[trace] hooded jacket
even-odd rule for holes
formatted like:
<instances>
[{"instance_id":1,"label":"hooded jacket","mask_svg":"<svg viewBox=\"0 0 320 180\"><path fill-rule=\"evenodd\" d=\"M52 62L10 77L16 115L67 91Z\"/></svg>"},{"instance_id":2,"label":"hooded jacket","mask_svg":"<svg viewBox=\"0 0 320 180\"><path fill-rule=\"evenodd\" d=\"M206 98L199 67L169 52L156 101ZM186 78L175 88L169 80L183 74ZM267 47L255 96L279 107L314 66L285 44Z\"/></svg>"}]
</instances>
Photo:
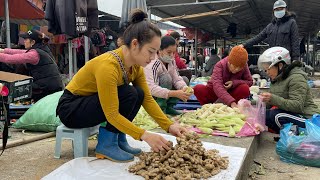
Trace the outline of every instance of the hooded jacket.
<instances>
[{"instance_id":1,"label":"hooded jacket","mask_svg":"<svg viewBox=\"0 0 320 180\"><path fill-rule=\"evenodd\" d=\"M298 60L300 55L300 45L298 27L295 19L296 15L293 13L287 12L285 16L284 17L280 19L274 18L271 23L269 23L265 29L256 36L247 41L244 45L245 48L249 48L258 43L264 40L267 43L272 47L278 46L283 47L290 51L290 55L292 60Z\"/></svg>"},{"instance_id":2,"label":"hooded jacket","mask_svg":"<svg viewBox=\"0 0 320 180\"><path fill-rule=\"evenodd\" d=\"M282 73L277 76L270 86L270 92L272 95L269 105L277 106L280 109L291 112L303 115L304 117L309 118L315 113L319 112L317 105L313 102L313 98L310 91L310 87L308 86L306 73L300 68L303 65L298 61L294 61L291 65L287 66Z\"/></svg>"}]
</instances>

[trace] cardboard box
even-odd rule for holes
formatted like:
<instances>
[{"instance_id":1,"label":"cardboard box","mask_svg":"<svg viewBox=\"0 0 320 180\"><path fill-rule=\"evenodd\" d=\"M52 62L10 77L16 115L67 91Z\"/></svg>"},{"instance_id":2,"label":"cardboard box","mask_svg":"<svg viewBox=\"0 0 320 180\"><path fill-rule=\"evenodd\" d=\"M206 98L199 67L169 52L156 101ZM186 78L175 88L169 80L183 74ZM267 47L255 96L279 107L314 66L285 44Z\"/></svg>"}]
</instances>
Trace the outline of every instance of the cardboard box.
<instances>
[{"instance_id":1,"label":"cardboard box","mask_svg":"<svg viewBox=\"0 0 320 180\"><path fill-rule=\"evenodd\" d=\"M24 99L31 98L32 92L32 82L33 78L32 77L18 74L11 73L0 71L0 83L1 83L8 87L9 90L8 101L7 103L9 103L17 101Z\"/></svg>"}]
</instances>

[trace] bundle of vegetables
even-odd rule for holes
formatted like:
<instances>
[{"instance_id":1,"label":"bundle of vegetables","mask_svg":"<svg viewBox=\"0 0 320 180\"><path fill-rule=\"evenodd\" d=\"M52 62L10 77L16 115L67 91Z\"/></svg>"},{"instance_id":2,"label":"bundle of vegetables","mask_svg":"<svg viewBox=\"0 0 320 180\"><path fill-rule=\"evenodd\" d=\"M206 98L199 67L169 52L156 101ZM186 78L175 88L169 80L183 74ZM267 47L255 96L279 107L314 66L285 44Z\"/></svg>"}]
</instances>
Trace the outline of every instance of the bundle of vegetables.
<instances>
[{"instance_id":1,"label":"bundle of vegetables","mask_svg":"<svg viewBox=\"0 0 320 180\"><path fill-rule=\"evenodd\" d=\"M147 130L151 130L159 127L159 126L153 119L145 110L143 107L141 107L138 113L133 121L133 123L139 127L144 129Z\"/></svg>"},{"instance_id":2,"label":"bundle of vegetables","mask_svg":"<svg viewBox=\"0 0 320 180\"><path fill-rule=\"evenodd\" d=\"M215 104L207 104L203 106L195 111L186 113L180 116L179 121L183 124L190 125L195 127L202 131L202 133L208 134L212 134L216 129L220 132L224 132L229 134L228 137L235 137L236 133L240 132L241 129L245 123L246 116L240 112L239 108L232 108L225 105L221 103Z\"/></svg>"},{"instance_id":3,"label":"bundle of vegetables","mask_svg":"<svg viewBox=\"0 0 320 180\"><path fill-rule=\"evenodd\" d=\"M194 81L199 82L208 82L211 77L209 76L205 77L199 77L194 80Z\"/></svg>"}]
</instances>

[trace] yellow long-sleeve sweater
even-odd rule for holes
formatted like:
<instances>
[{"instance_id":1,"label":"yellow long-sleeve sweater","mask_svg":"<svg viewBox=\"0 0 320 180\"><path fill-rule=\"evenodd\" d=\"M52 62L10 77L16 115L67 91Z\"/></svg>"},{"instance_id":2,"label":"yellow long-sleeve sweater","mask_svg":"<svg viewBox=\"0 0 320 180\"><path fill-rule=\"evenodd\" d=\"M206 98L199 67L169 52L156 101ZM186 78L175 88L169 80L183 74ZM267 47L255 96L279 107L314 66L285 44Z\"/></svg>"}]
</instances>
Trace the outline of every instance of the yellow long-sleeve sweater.
<instances>
[{"instance_id":1,"label":"yellow long-sleeve sweater","mask_svg":"<svg viewBox=\"0 0 320 180\"><path fill-rule=\"evenodd\" d=\"M123 75L121 68L116 58L109 53L105 53L91 60L82 67L73 78L66 88L72 93L76 95L87 96L97 93L104 113L108 122L122 132L131 136L135 139L139 140L144 132L144 130L136 126L131 122L119 113L119 104L117 86L120 86L124 84ZM136 65L132 67L131 74L128 74L129 81L133 83L133 85L138 86L144 91L144 99L142 105L152 118L154 118L161 128L167 131L172 123L162 111L151 95L150 91L148 87L143 69L141 66ZM121 47L115 51L123 61L124 57Z\"/></svg>"}]
</instances>

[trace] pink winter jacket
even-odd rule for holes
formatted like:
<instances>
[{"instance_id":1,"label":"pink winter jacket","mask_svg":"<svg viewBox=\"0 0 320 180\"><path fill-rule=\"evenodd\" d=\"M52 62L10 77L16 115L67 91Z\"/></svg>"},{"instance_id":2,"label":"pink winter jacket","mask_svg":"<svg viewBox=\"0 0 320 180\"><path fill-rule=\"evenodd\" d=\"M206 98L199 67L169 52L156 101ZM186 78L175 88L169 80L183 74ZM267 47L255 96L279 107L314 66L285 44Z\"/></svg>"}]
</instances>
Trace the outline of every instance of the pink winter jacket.
<instances>
[{"instance_id":1,"label":"pink winter jacket","mask_svg":"<svg viewBox=\"0 0 320 180\"><path fill-rule=\"evenodd\" d=\"M179 52L175 52L174 56L176 65L179 70L186 69L187 68L186 64L182 61L178 53Z\"/></svg>"},{"instance_id":2,"label":"pink winter jacket","mask_svg":"<svg viewBox=\"0 0 320 180\"><path fill-rule=\"evenodd\" d=\"M250 71L249 70L248 65L242 70L235 74L231 73L228 68L227 61L228 63L228 56L217 63L214 68L213 73L211 76L211 78L208 82L207 86L214 91L218 98L222 100L225 104L229 105L236 100L227 92L228 91L224 88L224 84L228 81L232 81L233 85L232 86L233 89L241 84L247 84L249 87L252 86L253 82Z\"/></svg>"},{"instance_id":3,"label":"pink winter jacket","mask_svg":"<svg viewBox=\"0 0 320 180\"><path fill-rule=\"evenodd\" d=\"M40 57L37 51L33 49L32 49L26 53L26 50L14 49L6 48L3 53L0 53L0 62L1 62L9 64L23 64L27 63L35 65L39 63Z\"/></svg>"},{"instance_id":4,"label":"pink winter jacket","mask_svg":"<svg viewBox=\"0 0 320 180\"><path fill-rule=\"evenodd\" d=\"M145 74L147 82L148 85L151 92L152 96L162 98L168 99L169 92L170 90L166 88L163 88L159 86L159 76L166 73L169 73L172 78L173 82L173 87L178 90L182 89L185 86L187 86L182 77L178 74L176 65L174 59L171 64L170 62L168 65L168 71L165 66L160 59L155 59L150 62L144 69Z\"/></svg>"}]
</instances>

